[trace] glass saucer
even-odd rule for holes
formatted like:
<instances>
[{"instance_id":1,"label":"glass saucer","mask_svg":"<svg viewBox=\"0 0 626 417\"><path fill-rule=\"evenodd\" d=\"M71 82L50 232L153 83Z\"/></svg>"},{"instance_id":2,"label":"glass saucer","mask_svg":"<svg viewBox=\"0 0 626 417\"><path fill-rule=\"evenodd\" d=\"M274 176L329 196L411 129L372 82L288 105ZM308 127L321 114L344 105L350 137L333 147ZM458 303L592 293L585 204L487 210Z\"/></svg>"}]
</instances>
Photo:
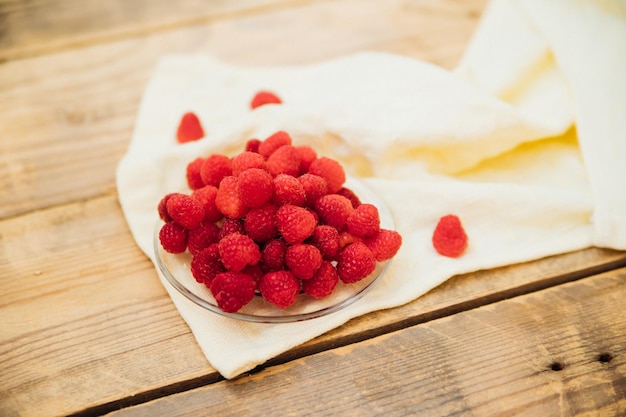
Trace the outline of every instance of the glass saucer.
<instances>
[{"instance_id":1,"label":"glass saucer","mask_svg":"<svg viewBox=\"0 0 626 417\"><path fill-rule=\"evenodd\" d=\"M223 316L244 321L262 323L284 323L302 321L321 317L338 311L345 308L358 300L371 290L384 276L391 261L378 262L374 272L359 282L349 284L345 284L340 281L332 294L322 299L316 299L304 293L300 294L294 304L285 309L279 308L269 303L259 295L255 296L251 302L235 313L228 313L221 310L218 306L209 289L204 285L196 282L190 271L190 263L193 257L187 252L180 254L171 254L163 250L160 244L158 236L162 222L159 221L155 227L154 236L154 247L157 264L167 281L184 296L196 304L205 309ZM381 228L390 229L395 229L395 225L390 211L384 200L362 182L352 178L348 178L345 185L353 191L363 203L372 203L378 208L381 222Z\"/></svg>"}]
</instances>

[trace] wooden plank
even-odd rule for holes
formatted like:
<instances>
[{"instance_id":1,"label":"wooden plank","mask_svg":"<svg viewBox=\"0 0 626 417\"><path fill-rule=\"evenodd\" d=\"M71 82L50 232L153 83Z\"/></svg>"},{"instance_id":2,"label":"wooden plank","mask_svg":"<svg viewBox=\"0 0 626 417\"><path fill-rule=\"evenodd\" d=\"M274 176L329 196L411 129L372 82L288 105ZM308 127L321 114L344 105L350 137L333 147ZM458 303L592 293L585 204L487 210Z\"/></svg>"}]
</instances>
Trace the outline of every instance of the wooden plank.
<instances>
[{"instance_id":1,"label":"wooden plank","mask_svg":"<svg viewBox=\"0 0 626 417\"><path fill-rule=\"evenodd\" d=\"M136 417L156 415L183 416L210 415L231 416L252 414L293 416L312 415L349 415L422 416L445 415L507 416L620 416L626 415L626 318L622 303L626 295L626 268L612 272L509 300L312 356L233 381L224 381L134 407L111 413L111 417Z\"/></svg>"},{"instance_id":2,"label":"wooden plank","mask_svg":"<svg viewBox=\"0 0 626 417\"><path fill-rule=\"evenodd\" d=\"M221 378L205 360L189 331L161 286L152 265L135 246L114 195L61 206L0 221L0 315L3 321L0 332L0 415L40 416L45 415L64 415L87 409L112 410L120 404L134 403L197 386ZM590 249L531 263L458 276L410 304L358 318L273 360L270 364L281 363L419 323L431 320L538 288L577 278L585 274L626 264L626 253L597 249Z\"/></svg>"},{"instance_id":3,"label":"wooden plank","mask_svg":"<svg viewBox=\"0 0 626 417\"><path fill-rule=\"evenodd\" d=\"M299 7L269 10L263 13L194 26L29 59L7 62L0 66L0 219L55 205L112 193L115 189L114 178L115 169L129 142L141 95L159 57L168 53L209 53L231 62L248 65L293 64L313 62L367 49L402 53L424 59L449 68L455 65L472 32L486 0L456 1L425 0L380 2L375 0L341 0L333 2L305 2Z\"/></svg>"}]
</instances>

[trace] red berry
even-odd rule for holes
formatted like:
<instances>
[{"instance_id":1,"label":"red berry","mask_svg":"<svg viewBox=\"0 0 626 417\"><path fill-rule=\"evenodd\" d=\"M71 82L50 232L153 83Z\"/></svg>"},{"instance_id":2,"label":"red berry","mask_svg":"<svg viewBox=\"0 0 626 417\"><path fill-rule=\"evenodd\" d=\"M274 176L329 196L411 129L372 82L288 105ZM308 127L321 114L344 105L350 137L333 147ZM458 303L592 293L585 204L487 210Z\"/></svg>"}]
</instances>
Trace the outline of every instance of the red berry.
<instances>
[{"instance_id":1,"label":"red berry","mask_svg":"<svg viewBox=\"0 0 626 417\"><path fill-rule=\"evenodd\" d=\"M187 165L186 170L186 177L188 186L191 190L195 190L201 188L205 185L202 179L200 172L204 159L199 157L195 159Z\"/></svg>"},{"instance_id":2,"label":"red berry","mask_svg":"<svg viewBox=\"0 0 626 417\"><path fill-rule=\"evenodd\" d=\"M376 266L376 261L372 252L363 242L355 242L344 248L340 255L337 269L340 279L345 283L352 283L362 280L373 272Z\"/></svg>"},{"instance_id":3,"label":"red berry","mask_svg":"<svg viewBox=\"0 0 626 417\"><path fill-rule=\"evenodd\" d=\"M241 272L252 277L258 289L258 285L262 277L265 273L259 264L255 264L257 265L249 265L244 268Z\"/></svg>"},{"instance_id":4,"label":"red berry","mask_svg":"<svg viewBox=\"0 0 626 417\"><path fill-rule=\"evenodd\" d=\"M226 271L220 261L219 249L217 244L213 244L208 247L200 251L193 256L190 266L191 272L197 282L205 284L206 286L210 288L211 283L217 274Z\"/></svg>"},{"instance_id":5,"label":"red berry","mask_svg":"<svg viewBox=\"0 0 626 417\"><path fill-rule=\"evenodd\" d=\"M205 159L202 165L200 172L202 180L206 185L212 185L217 187L220 183L222 179L232 174L231 161L229 158L223 155L215 154Z\"/></svg>"},{"instance_id":6,"label":"red berry","mask_svg":"<svg viewBox=\"0 0 626 417\"><path fill-rule=\"evenodd\" d=\"M320 218L323 223L333 226L338 230L342 230L345 225L348 218L354 210L350 201L345 197L335 194L328 194L316 200L315 207Z\"/></svg>"},{"instance_id":7,"label":"red berry","mask_svg":"<svg viewBox=\"0 0 626 417\"><path fill-rule=\"evenodd\" d=\"M281 308L286 308L294 303L300 290L300 283L296 277L290 272L285 270L275 271L266 273L261 279L259 286L259 290L264 298L271 303Z\"/></svg>"},{"instance_id":8,"label":"red berry","mask_svg":"<svg viewBox=\"0 0 626 417\"><path fill-rule=\"evenodd\" d=\"M178 126L176 135L178 143L184 143L197 140L204 137L204 132L199 119L196 114L192 112L188 112L183 115Z\"/></svg>"},{"instance_id":9,"label":"red berry","mask_svg":"<svg viewBox=\"0 0 626 417\"><path fill-rule=\"evenodd\" d=\"M352 234L359 237L368 237L376 235L379 231L380 227L380 220L378 210L373 204L360 204L347 219L346 224L348 231Z\"/></svg>"},{"instance_id":10,"label":"red berry","mask_svg":"<svg viewBox=\"0 0 626 417\"><path fill-rule=\"evenodd\" d=\"M343 231L339 233L339 246L340 250L351 244L355 242L360 241L360 238L357 237L348 232L347 230L343 230Z\"/></svg>"},{"instance_id":11,"label":"red berry","mask_svg":"<svg viewBox=\"0 0 626 417\"><path fill-rule=\"evenodd\" d=\"M255 265L261 260L261 254L258 246L250 237L236 233L232 233L221 239L218 244L221 262L227 270L239 272L244 269L246 265Z\"/></svg>"},{"instance_id":12,"label":"red berry","mask_svg":"<svg viewBox=\"0 0 626 417\"><path fill-rule=\"evenodd\" d=\"M300 167L300 173L304 173L308 172L310 166L313 161L317 159L317 154L315 150L311 147L307 145L301 145L295 147L301 162Z\"/></svg>"},{"instance_id":13,"label":"red berry","mask_svg":"<svg viewBox=\"0 0 626 417\"><path fill-rule=\"evenodd\" d=\"M281 239L272 239L266 243L262 251L262 266L265 271L273 271L280 270L284 269L285 259L285 255L287 248L286 243Z\"/></svg>"},{"instance_id":14,"label":"red berry","mask_svg":"<svg viewBox=\"0 0 626 417\"><path fill-rule=\"evenodd\" d=\"M190 253L194 255L204 249L219 241L219 236L220 228L214 223L205 221L198 227L189 231L188 236L188 248Z\"/></svg>"},{"instance_id":15,"label":"red berry","mask_svg":"<svg viewBox=\"0 0 626 417\"><path fill-rule=\"evenodd\" d=\"M231 167L233 176L238 176L244 171L250 168L254 168L265 169L265 160L260 154L252 152L246 151L232 158Z\"/></svg>"},{"instance_id":16,"label":"red berry","mask_svg":"<svg viewBox=\"0 0 626 417\"><path fill-rule=\"evenodd\" d=\"M282 102L280 98L273 93L268 91L259 91L253 98L250 104L251 109L254 109L260 106L267 104L281 104Z\"/></svg>"},{"instance_id":17,"label":"red berry","mask_svg":"<svg viewBox=\"0 0 626 417\"><path fill-rule=\"evenodd\" d=\"M274 151L283 146L292 144L292 140L288 133L283 131L278 131L267 138L259 144L258 152L265 158L267 159Z\"/></svg>"},{"instance_id":18,"label":"red berry","mask_svg":"<svg viewBox=\"0 0 626 417\"><path fill-rule=\"evenodd\" d=\"M174 195L180 193L170 193L166 195L160 200L160 201L157 208L158 210L159 216L163 221L167 223L172 221L172 219L168 213L167 212L167 201Z\"/></svg>"},{"instance_id":19,"label":"red berry","mask_svg":"<svg viewBox=\"0 0 626 417\"><path fill-rule=\"evenodd\" d=\"M239 186L237 177L227 176L220 182L215 201L216 206L223 215L229 218L234 219L242 218L247 212L248 208L239 195Z\"/></svg>"},{"instance_id":20,"label":"red berry","mask_svg":"<svg viewBox=\"0 0 626 417\"><path fill-rule=\"evenodd\" d=\"M301 243L311 235L317 223L313 214L306 209L301 207L290 205L284 205L278 209L276 217L278 229L285 241L290 244Z\"/></svg>"},{"instance_id":21,"label":"red berry","mask_svg":"<svg viewBox=\"0 0 626 417\"><path fill-rule=\"evenodd\" d=\"M184 253L187 247L188 231L184 227L172 222L170 223L165 223L161 228L159 232L159 240L164 250L170 253Z\"/></svg>"},{"instance_id":22,"label":"red berry","mask_svg":"<svg viewBox=\"0 0 626 417\"><path fill-rule=\"evenodd\" d=\"M249 152L258 153L259 147L261 143L262 142L258 139L251 139L246 142L245 151Z\"/></svg>"},{"instance_id":23,"label":"red berry","mask_svg":"<svg viewBox=\"0 0 626 417\"><path fill-rule=\"evenodd\" d=\"M323 261L320 267L312 278L302 281L302 290L307 294L315 298L323 298L331 294L334 290L339 280L339 277L336 268L328 261Z\"/></svg>"},{"instance_id":24,"label":"red berry","mask_svg":"<svg viewBox=\"0 0 626 417\"><path fill-rule=\"evenodd\" d=\"M466 248L468 243L468 238L459 218L455 215L446 215L440 219L434 231L432 238L432 242L434 247L438 253L444 256L456 258L462 255Z\"/></svg>"},{"instance_id":25,"label":"red berry","mask_svg":"<svg viewBox=\"0 0 626 417\"><path fill-rule=\"evenodd\" d=\"M273 179L274 193L272 201L277 206L288 204L299 206L303 206L306 201L305 191L301 182L296 178L290 175L284 174L279 174Z\"/></svg>"},{"instance_id":26,"label":"red berry","mask_svg":"<svg viewBox=\"0 0 626 417\"><path fill-rule=\"evenodd\" d=\"M244 229L246 234L256 242L264 242L269 240L275 238L278 233L276 221L276 216L277 208L271 204L267 204L259 208L250 209L244 220Z\"/></svg>"},{"instance_id":27,"label":"red berry","mask_svg":"<svg viewBox=\"0 0 626 417\"><path fill-rule=\"evenodd\" d=\"M238 178L238 196L247 207L256 208L265 205L273 195L274 189L272 182L272 176L265 170L257 168L249 168L241 173Z\"/></svg>"},{"instance_id":28,"label":"red berry","mask_svg":"<svg viewBox=\"0 0 626 417\"><path fill-rule=\"evenodd\" d=\"M309 173L323 177L327 183L327 193L337 193L342 187L346 180L346 175L344 169L338 161L327 157L322 157L312 162L309 168Z\"/></svg>"},{"instance_id":29,"label":"red berry","mask_svg":"<svg viewBox=\"0 0 626 417\"><path fill-rule=\"evenodd\" d=\"M243 223L242 219L232 219L226 218L222 223L220 229L219 236L219 240L220 240L232 233L236 233L245 234Z\"/></svg>"},{"instance_id":30,"label":"red berry","mask_svg":"<svg viewBox=\"0 0 626 417\"><path fill-rule=\"evenodd\" d=\"M383 261L393 258L399 250L402 244L402 237L398 232L391 230L381 229L375 236L362 240L370 249L373 253L377 261Z\"/></svg>"},{"instance_id":31,"label":"red berry","mask_svg":"<svg viewBox=\"0 0 626 417\"><path fill-rule=\"evenodd\" d=\"M327 194L327 184L325 179L319 176L306 173L297 178L301 183L305 191L306 201L308 206L313 207L318 199Z\"/></svg>"},{"instance_id":32,"label":"red berry","mask_svg":"<svg viewBox=\"0 0 626 417\"><path fill-rule=\"evenodd\" d=\"M285 263L289 270L298 278L305 280L312 278L315 273L322 263L322 256L318 248L309 244L295 244L288 247L285 256Z\"/></svg>"},{"instance_id":33,"label":"red berry","mask_svg":"<svg viewBox=\"0 0 626 417\"><path fill-rule=\"evenodd\" d=\"M355 209L360 205L362 204L359 198L351 189L344 187L343 187L335 194L341 195L349 199Z\"/></svg>"},{"instance_id":34,"label":"red berry","mask_svg":"<svg viewBox=\"0 0 626 417\"><path fill-rule=\"evenodd\" d=\"M256 284L253 278L249 275L239 272L228 271L216 275L211 284L210 289L217 303L219 308L226 312L233 313L239 310L251 301L254 296L256 288Z\"/></svg>"},{"instance_id":35,"label":"red berry","mask_svg":"<svg viewBox=\"0 0 626 417\"><path fill-rule=\"evenodd\" d=\"M211 222L216 222L220 220L223 216L223 215L216 206L215 202L218 190L215 186L208 185L201 188L197 189L192 192L191 197L192 197L201 203L204 209L204 220Z\"/></svg>"},{"instance_id":36,"label":"red berry","mask_svg":"<svg viewBox=\"0 0 626 417\"><path fill-rule=\"evenodd\" d=\"M324 259L335 259L339 251L339 233L334 227L326 225L319 225L314 230L310 238L310 242L319 249Z\"/></svg>"},{"instance_id":37,"label":"red berry","mask_svg":"<svg viewBox=\"0 0 626 417\"><path fill-rule=\"evenodd\" d=\"M203 206L199 201L192 197L184 194L173 194L167 201L166 206L167 212L173 221L188 229L192 229L198 227L203 220L205 215Z\"/></svg>"},{"instance_id":38,"label":"red berry","mask_svg":"<svg viewBox=\"0 0 626 417\"><path fill-rule=\"evenodd\" d=\"M266 166L269 172L274 176L281 174L287 174L293 176L298 176L300 172L300 158L297 150L292 145L285 145L275 150L268 158L266 162Z\"/></svg>"}]
</instances>

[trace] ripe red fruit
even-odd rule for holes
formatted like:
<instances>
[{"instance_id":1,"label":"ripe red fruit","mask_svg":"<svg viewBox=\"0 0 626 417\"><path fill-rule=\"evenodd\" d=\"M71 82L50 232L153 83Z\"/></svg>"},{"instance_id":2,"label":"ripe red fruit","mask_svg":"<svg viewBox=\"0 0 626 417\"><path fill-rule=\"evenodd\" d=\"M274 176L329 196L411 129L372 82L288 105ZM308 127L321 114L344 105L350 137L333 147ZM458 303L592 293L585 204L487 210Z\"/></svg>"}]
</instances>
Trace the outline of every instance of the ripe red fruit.
<instances>
[{"instance_id":1,"label":"ripe red fruit","mask_svg":"<svg viewBox=\"0 0 626 417\"><path fill-rule=\"evenodd\" d=\"M231 161L228 157L218 154L214 154L206 158L201 166L200 173L202 180L205 185L212 185L217 187L220 183L222 179L232 174Z\"/></svg>"},{"instance_id":2,"label":"ripe red fruit","mask_svg":"<svg viewBox=\"0 0 626 417\"><path fill-rule=\"evenodd\" d=\"M266 243L262 251L262 258L261 262L263 267L265 271L273 271L280 270L284 269L285 259L285 255L287 248L286 243L281 239L272 239Z\"/></svg>"},{"instance_id":3,"label":"ripe red fruit","mask_svg":"<svg viewBox=\"0 0 626 417\"><path fill-rule=\"evenodd\" d=\"M307 145L301 145L295 147L301 162L300 167L300 173L304 173L308 172L310 166L313 161L317 159L317 154L315 150L311 147Z\"/></svg>"},{"instance_id":4,"label":"ripe red fruit","mask_svg":"<svg viewBox=\"0 0 626 417\"><path fill-rule=\"evenodd\" d=\"M335 194L328 194L316 200L315 207L316 209L321 221L324 223L334 227L338 230L342 230L345 225L348 218L354 210L350 201L345 197Z\"/></svg>"},{"instance_id":5,"label":"ripe red fruit","mask_svg":"<svg viewBox=\"0 0 626 417\"><path fill-rule=\"evenodd\" d=\"M256 288L256 284L253 278L249 275L239 272L228 271L216 275L211 284L210 289L217 303L219 308L228 313L233 313L239 310L253 299Z\"/></svg>"},{"instance_id":6,"label":"ripe red fruit","mask_svg":"<svg viewBox=\"0 0 626 417\"><path fill-rule=\"evenodd\" d=\"M220 240L218 244L221 262L227 270L238 272L242 270L248 265L255 265L261 260L261 254L258 245L248 236L236 233L232 233Z\"/></svg>"},{"instance_id":7,"label":"ripe red fruit","mask_svg":"<svg viewBox=\"0 0 626 417\"><path fill-rule=\"evenodd\" d=\"M187 165L186 170L186 177L188 185L191 190L195 190L201 188L205 185L202 179L200 172L202 165L205 159L200 157L195 159Z\"/></svg>"},{"instance_id":8,"label":"ripe red fruit","mask_svg":"<svg viewBox=\"0 0 626 417\"><path fill-rule=\"evenodd\" d=\"M339 280L339 277L336 268L328 261L323 261L320 267L312 278L302 281L302 290L307 294L315 298L323 298L331 294L334 290Z\"/></svg>"},{"instance_id":9,"label":"ripe red fruit","mask_svg":"<svg viewBox=\"0 0 626 417\"><path fill-rule=\"evenodd\" d=\"M259 144L258 152L265 158L267 159L274 151L283 146L292 144L292 140L288 133L283 131L278 131L267 138Z\"/></svg>"},{"instance_id":10,"label":"ripe red fruit","mask_svg":"<svg viewBox=\"0 0 626 417\"><path fill-rule=\"evenodd\" d=\"M344 248L340 255L337 269L340 279L345 283L351 283L359 281L371 274L374 270L376 266L376 261L372 252L363 242L355 242Z\"/></svg>"},{"instance_id":11,"label":"ripe red fruit","mask_svg":"<svg viewBox=\"0 0 626 417\"><path fill-rule=\"evenodd\" d=\"M434 231L432 238L432 242L434 247L438 253L444 256L455 258L461 256L467 247L468 242L468 238L459 218L455 215L446 215L440 219Z\"/></svg>"},{"instance_id":12,"label":"ripe red fruit","mask_svg":"<svg viewBox=\"0 0 626 417\"><path fill-rule=\"evenodd\" d=\"M267 159L266 166L269 172L274 176L281 174L287 174L293 176L298 176L300 172L300 158L297 150L292 145L284 145L275 150Z\"/></svg>"},{"instance_id":13,"label":"ripe red fruit","mask_svg":"<svg viewBox=\"0 0 626 417\"><path fill-rule=\"evenodd\" d=\"M300 176L298 179L301 183L305 191L306 202L309 207L313 207L318 199L327 194L327 184L325 179L319 176L307 173Z\"/></svg>"},{"instance_id":14,"label":"ripe red fruit","mask_svg":"<svg viewBox=\"0 0 626 417\"><path fill-rule=\"evenodd\" d=\"M291 272L284 270L267 272L261 279L259 285L259 289L262 295L266 300L280 308L286 308L294 303L300 290L300 284L298 280Z\"/></svg>"},{"instance_id":15,"label":"ripe red fruit","mask_svg":"<svg viewBox=\"0 0 626 417\"><path fill-rule=\"evenodd\" d=\"M184 194L174 194L169 197L166 204L166 209L169 216L176 223L188 229L192 229L198 227L203 220L205 215L203 206L199 201L192 197Z\"/></svg>"},{"instance_id":16,"label":"ripe red fruit","mask_svg":"<svg viewBox=\"0 0 626 417\"><path fill-rule=\"evenodd\" d=\"M313 214L306 209L301 207L290 205L284 205L279 208L277 212L276 218L278 229L285 241L290 244L301 243L311 235L317 223Z\"/></svg>"},{"instance_id":17,"label":"ripe red fruit","mask_svg":"<svg viewBox=\"0 0 626 417\"><path fill-rule=\"evenodd\" d=\"M346 180L346 174L341 164L336 160L326 157L322 157L312 162L309 168L309 173L320 176L326 180L327 184L327 193L337 193L343 186Z\"/></svg>"},{"instance_id":18,"label":"ripe red fruit","mask_svg":"<svg viewBox=\"0 0 626 417\"><path fill-rule=\"evenodd\" d=\"M197 189L192 192L191 197L195 199L200 202L204 209L205 221L216 222L222 219L223 215L216 206L215 202L218 190L215 186L208 185L201 188Z\"/></svg>"},{"instance_id":19,"label":"ripe red fruit","mask_svg":"<svg viewBox=\"0 0 626 417\"><path fill-rule=\"evenodd\" d=\"M273 195L274 189L272 182L272 176L265 170L258 168L250 168L240 173L238 180L238 196L247 207L256 208L265 205Z\"/></svg>"},{"instance_id":20,"label":"ripe red fruit","mask_svg":"<svg viewBox=\"0 0 626 417\"><path fill-rule=\"evenodd\" d=\"M220 182L215 201L216 206L223 215L229 218L234 219L242 218L247 212L248 208L239 195L239 186L237 177L227 176Z\"/></svg>"},{"instance_id":21,"label":"ripe red fruit","mask_svg":"<svg viewBox=\"0 0 626 417\"><path fill-rule=\"evenodd\" d=\"M191 272L197 282L205 284L209 289L213 280L218 273L225 272L225 268L220 261L219 249L217 244L213 244L208 247L200 251L193 256L190 266Z\"/></svg>"},{"instance_id":22,"label":"ripe red fruit","mask_svg":"<svg viewBox=\"0 0 626 417\"><path fill-rule=\"evenodd\" d=\"M172 221L172 219L168 213L167 212L167 201L174 195L180 193L171 193L167 194L162 198L158 204L157 211L158 209L159 216L163 221L167 223Z\"/></svg>"},{"instance_id":23,"label":"ripe red fruit","mask_svg":"<svg viewBox=\"0 0 626 417\"><path fill-rule=\"evenodd\" d=\"M355 209L361 204L361 202L359 198L351 189L344 187L343 187L335 194L341 195L349 199Z\"/></svg>"},{"instance_id":24,"label":"ripe red fruit","mask_svg":"<svg viewBox=\"0 0 626 417\"><path fill-rule=\"evenodd\" d=\"M250 168L256 168L265 169L265 160L260 154L253 152L248 151L241 153L232 158L231 164L232 174L234 176L238 176L244 171Z\"/></svg>"},{"instance_id":25,"label":"ripe red fruit","mask_svg":"<svg viewBox=\"0 0 626 417\"><path fill-rule=\"evenodd\" d=\"M260 147L261 141L258 139L255 138L251 139L246 142L245 151L249 152L258 153L259 145Z\"/></svg>"},{"instance_id":26,"label":"ripe red fruit","mask_svg":"<svg viewBox=\"0 0 626 417\"><path fill-rule=\"evenodd\" d=\"M362 240L370 249L373 253L377 261L384 261L390 259L397 254L402 244L402 238L400 234L393 230L381 229L375 236Z\"/></svg>"},{"instance_id":27,"label":"ripe red fruit","mask_svg":"<svg viewBox=\"0 0 626 417\"><path fill-rule=\"evenodd\" d=\"M380 220L378 210L374 205L366 203L359 205L347 219L346 224L348 231L352 234L359 237L368 237L376 235L379 231L380 227Z\"/></svg>"},{"instance_id":28,"label":"ripe red fruit","mask_svg":"<svg viewBox=\"0 0 626 417\"><path fill-rule=\"evenodd\" d=\"M334 227L327 225L319 225L314 230L310 238L310 242L319 249L324 259L335 259L339 251L339 232Z\"/></svg>"},{"instance_id":29,"label":"ripe red fruit","mask_svg":"<svg viewBox=\"0 0 626 417\"><path fill-rule=\"evenodd\" d=\"M309 244L295 244L288 247L285 256L285 263L289 270L298 278L305 280L311 279L322 263L322 256L318 248Z\"/></svg>"},{"instance_id":30,"label":"ripe red fruit","mask_svg":"<svg viewBox=\"0 0 626 417\"><path fill-rule=\"evenodd\" d=\"M272 92L266 91L258 91L253 98L250 104L251 109L254 109L260 106L267 104L281 104L282 102L280 98Z\"/></svg>"},{"instance_id":31,"label":"ripe red fruit","mask_svg":"<svg viewBox=\"0 0 626 417\"><path fill-rule=\"evenodd\" d=\"M267 204L259 208L250 209L244 220L244 227L245 233L256 242L264 242L276 237L278 230L276 222L276 217L277 207L271 204Z\"/></svg>"},{"instance_id":32,"label":"ripe red fruit","mask_svg":"<svg viewBox=\"0 0 626 417\"><path fill-rule=\"evenodd\" d=\"M187 247L188 231L183 227L175 223L171 222L169 223L165 223L161 228L159 232L159 240L164 250L170 253L184 253Z\"/></svg>"},{"instance_id":33,"label":"ripe red fruit","mask_svg":"<svg viewBox=\"0 0 626 417\"><path fill-rule=\"evenodd\" d=\"M176 136L178 143L184 143L201 139L204 135L204 131L202 127L199 119L196 114L192 112L188 112L183 115L178 126Z\"/></svg>"},{"instance_id":34,"label":"ripe red fruit","mask_svg":"<svg viewBox=\"0 0 626 417\"><path fill-rule=\"evenodd\" d=\"M236 233L245 234L243 223L242 219L233 219L225 218L220 227L219 240L220 240L232 233Z\"/></svg>"},{"instance_id":35,"label":"ripe red fruit","mask_svg":"<svg viewBox=\"0 0 626 417\"><path fill-rule=\"evenodd\" d=\"M299 206L303 206L306 201L305 191L301 182L296 178L290 175L284 174L279 174L273 179L274 193L272 201L275 205L280 206L287 204Z\"/></svg>"},{"instance_id":36,"label":"ripe red fruit","mask_svg":"<svg viewBox=\"0 0 626 417\"><path fill-rule=\"evenodd\" d=\"M219 241L219 236L220 228L213 222L204 221L199 227L189 230L188 235L188 243L187 245L190 253L194 255L206 248Z\"/></svg>"}]
</instances>

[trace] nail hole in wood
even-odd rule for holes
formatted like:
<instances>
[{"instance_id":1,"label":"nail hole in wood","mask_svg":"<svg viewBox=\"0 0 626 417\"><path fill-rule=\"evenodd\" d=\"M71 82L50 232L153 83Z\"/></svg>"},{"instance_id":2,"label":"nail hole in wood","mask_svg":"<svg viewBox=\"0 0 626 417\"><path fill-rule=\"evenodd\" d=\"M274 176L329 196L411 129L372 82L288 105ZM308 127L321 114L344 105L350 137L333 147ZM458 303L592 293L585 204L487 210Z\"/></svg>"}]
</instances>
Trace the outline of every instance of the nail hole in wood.
<instances>
[{"instance_id":1,"label":"nail hole in wood","mask_svg":"<svg viewBox=\"0 0 626 417\"><path fill-rule=\"evenodd\" d=\"M606 363L610 362L613 358L613 356L609 353L603 353L599 355L598 360L598 361L602 363Z\"/></svg>"},{"instance_id":2,"label":"nail hole in wood","mask_svg":"<svg viewBox=\"0 0 626 417\"><path fill-rule=\"evenodd\" d=\"M554 362L549 366L551 370L556 371L560 371L564 369L564 365L562 363L558 362Z\"/></svg>"}]
</instances>

